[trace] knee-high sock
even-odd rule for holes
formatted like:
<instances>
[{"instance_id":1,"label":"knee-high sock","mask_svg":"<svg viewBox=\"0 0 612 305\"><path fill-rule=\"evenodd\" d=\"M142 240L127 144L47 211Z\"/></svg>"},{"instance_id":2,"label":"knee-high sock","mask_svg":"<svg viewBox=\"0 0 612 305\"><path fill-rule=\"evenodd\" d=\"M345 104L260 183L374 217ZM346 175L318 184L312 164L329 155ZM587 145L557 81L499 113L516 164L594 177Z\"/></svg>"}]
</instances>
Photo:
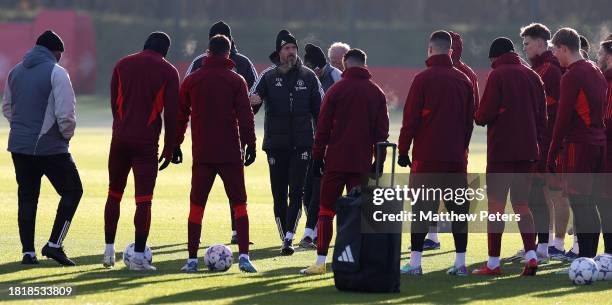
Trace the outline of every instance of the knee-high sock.
<instances>
[{"instance_id":1,"label":"knee-high sock","mask_svg":"<svg viewBox=\"0 0 612 305\"><path fill-rule=\"evenodd\" d=\"M549 239L550 211L549 211L544 192L544 186L543 182L538 181L534 181L532 186L530 192L528 200L528 205L532 215L535 229L538 237L538 243L548 243Z\"/></svg>"},{"instance_id":2,"label":"knee-high sock","mask_svg":"<svg viewBox=\"0 0 612 305\"><path fill-rule=\"evenodd\" d=\"M233 205L234 214L237 234L239 250L239 254L249 254L249 222L246 202L242 204Z\"/></svg>"},{"instance_id":3,"label":"knee-high sock","mask_svg":"<svg viewBox=\"0 0 612 305\"><path fill-rule=\"evenodd\" d=\"M598 201L597 207L599 212L600 217L603 236L605 251L608 254L612 254L612 199L606 198Z\"/></svg>"},{"instance_id":4,"label":"knee-high sock","mask_svg":"<svg viewBox=\"0 0 612 305\"><path fill-rule=\"evenodd\" d=\"M488 221L487 225L488 239L488 256L493 257L500 257L502 235L505 227L505 222ZM488 212L491 214L499 213L503 213L504 209L505 203L500 202L496 202L491 200L488 206Z\"/></svg>"},{"instance_id":5,"label":"knee-high sock","mask_svg":"<svg viewBox=\"0 0 612 305\"><path fill-rule=\"evenodd\" d=\"M318 225L317 253L319 255L327 256L329 247L333 234L333 217L335 216L330 215L326 215L320 212L319 216Z\"/></svg>"},{"instance_id":6,"label":"knee-high sock","mask_svg":"<svg viewBox=\"0 0 612 305\"><path fill-rule=\"evenodd\" d=\"M520 230L525 252L531 251L536 249L536 245L535 240L536 236L533 217L528 205L526 204L513 204L513 209L516 214L520 215L520 219L518 223L519 229Z\"/></svg>"},{"instance_id":7,"label":"knee-high sock","mask_svg":"<svg viewBox=\"0 0 612 305\"><path fill-rule=\"evenodd\" d=\"M598 213L594 203L590 196L580 195L570 195L570 205L574 215L574 220L576 232L576 236L578 237L579 251L579 257L593 257L596 255L599 237L599 232L602 230Z\"/></svg>"},{"instance_id":8,"label":"knee-high sock","mask_svg":"<svg viewBox=\"0 0 612 305\"><path fill-rule=\"evenodd\" d=\"M105 244L112 244L115 242L115 238L116 234L118 221L120 217L120 204L123 194L121 193L109 191L105 207L104 216Z\"/></svg>"},{"instance_id":9,"label":"knee-high sock","mask_svg":"<svg viewBox=\"0 0 612 305\"><path fill-rule=\"evenodd\" d=\"M197 258L197 252L199 247L201 234L203 216L204 212L204 207L200 205L192 203L190 206L190 210L188 220L188 246L189 258L193 259Z\"/></svg>"},{"instance_id":10,"label":"knee-high sock","mask_svg":"<svg viewBox=\"0 0 612 305\"><path fill-rule=\"evenodd\" d=\"M151 201L137 203L136 211L134 216L135 234L135 252L144 252L144 251L149 233L151 218Z\"/></svg>"}]
</instances>

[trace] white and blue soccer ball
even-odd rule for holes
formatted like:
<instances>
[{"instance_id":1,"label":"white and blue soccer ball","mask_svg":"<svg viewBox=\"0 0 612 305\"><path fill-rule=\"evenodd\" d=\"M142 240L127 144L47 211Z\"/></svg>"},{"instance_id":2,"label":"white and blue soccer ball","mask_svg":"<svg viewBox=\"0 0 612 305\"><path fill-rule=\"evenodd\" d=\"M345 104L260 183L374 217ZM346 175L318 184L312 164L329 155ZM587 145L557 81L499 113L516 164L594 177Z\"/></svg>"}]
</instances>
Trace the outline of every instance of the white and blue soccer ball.
<instances>
[{"instance_id":1,"label":"white and blue soccer ball","mask_svg":"<svg viewBox=\"0 0 612 305\"><path fill-rule=\"evenodd\" d=\"M599 255L594 258L599 270L597 280L600 281L608 281L612 280L612 255L606 254L602 254L604 255Z\"/></svg>"},{"instance_id":2,"label":"white and blue soccer ball","mask_svg":"<svg viewBox=\"0 0 612 305\"><path fill-rule=\"evenodd\" d=\"M230 268L233 263L233 254L229 247L221 244L210 246L210 247L206 249L204 257L204 262L210 271L214 271L221 272L226 271Z\"/></svg>"},{"instance_id":3,"label":"white and blue soccer ball","mask_svg":"<svg viewBox=\"0 0 612 305\"><path fill-rule=\"evenodd\" d=\"M134 256L134 249L135 245L134 243L130 243L125 249L123 252L123 261L128 268L129 266L131 258ZM151 249L147 246L145 246L144 254L144 258L151 264L152 262L152 253Z\"/></svg>"},{"instance_id":4,"label":"white and blue soccer ball","mask_svg":"<svg viewBox=\"0 0 612 305\"><path fill-rule=\"evenodd\" d=\"M592 258L581 257L574 260L571 265L569 269L569 277L572 282L577 285L589 285L596 281L598 277L599 271L597 264Z\"/></svg>"}]
</instances>

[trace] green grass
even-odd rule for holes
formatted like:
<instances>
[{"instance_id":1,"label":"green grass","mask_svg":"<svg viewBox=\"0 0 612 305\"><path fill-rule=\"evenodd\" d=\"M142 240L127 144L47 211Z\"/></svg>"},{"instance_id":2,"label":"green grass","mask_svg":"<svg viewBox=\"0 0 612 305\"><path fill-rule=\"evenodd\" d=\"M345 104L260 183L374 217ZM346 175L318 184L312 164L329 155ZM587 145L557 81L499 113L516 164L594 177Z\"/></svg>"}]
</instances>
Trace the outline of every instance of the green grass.
<instances>
[{"instance_id":1,"label":"green grass","mask_svg":"<svg viewBox=\"0 0 612 305\"><path fill-rule=\"evenodd\" d=\"M78 263L78 267L64 268L43 258L39 267L23 268L19 263L21 258L17 224L16 185L9 153L0 154L0 240L0 303L74 304L167 304L186 302L206 302L222 304L357 304L363 303L458 304L609 304L612 297L610 282L584 287L573 286L566 277L552 273L566 265L555 263L544 267L536 278L519 278L520 264L503 265L506 275L496 278L469 277L456 279L443 273L453 263L452 238L447 234L441 234L442 250L426 253L423 260L425 275L419 278L403 277L400 294L367 294L338 292L333 286L332 272L322 276L303 277L297 271L315 261L315 252L298 252L290 257L278 257L279 241L274 222L265 154L260 150L256 164L246 169L247 188L252 239L255 243L251 255L260 272L252 275L240 273L235 265L226 273L201 272L196 274L185 274L178 272L186 258L186 223L190 182L190 143L185 144L185 162L179 166L172 166L159 175L154 200L149 244L154 252L154 264L160 270L143 274L126 271L121 261L115 270L104 270L100 263L104 247L103 230L103 212L108 182L106 166L110 137L110 123L105 99L81 98L79 129L71 145L71 149L80 171L84 185L84 195L65 243L66 250ZM212 244L228 242L230 235L229 212L222 185L218 179L206 208L202 239L202 248ZM37 286L42 285L72 286L75 290L74 297L60 299L16 300L7 297L8 286ZM57 205L58 197L45 179L38 209L36 248L40 249L48 237ZM133 240L133 185L130 179L124 198L116 245L119 251ZM486 258L486 234L471 234L468 252L468 262L470 270ZM470 168L472 172L483 172L485 163L484 132L477 128L471 151ZM505 234L502 256L509 256L522 246L518 234ZM396 141L401 117L392 115L392 140ZM408 258L408 235L404 233L402 263ZM4 121L1 126L0 143L7 142L7 130ZM298 234L302 234L304 220L303 216ZM258 139L262 139L262 132L258 130Z\"/></svg>"}]
</instances>

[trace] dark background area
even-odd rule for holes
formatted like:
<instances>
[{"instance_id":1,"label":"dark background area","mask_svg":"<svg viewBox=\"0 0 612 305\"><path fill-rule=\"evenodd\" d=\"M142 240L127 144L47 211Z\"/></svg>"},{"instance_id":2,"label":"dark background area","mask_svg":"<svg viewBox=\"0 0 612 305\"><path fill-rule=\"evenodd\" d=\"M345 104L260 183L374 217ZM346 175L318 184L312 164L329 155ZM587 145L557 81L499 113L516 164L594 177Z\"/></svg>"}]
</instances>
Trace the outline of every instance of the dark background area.
<instances>
[{"instance_id":1,"label":"dark background area","mask_svg":"<svg viewBox=\"0 0 612 305\"><path fill-rule=\"evenodd\" d=\"M451 29L461 33L465 44L463 55L464 61L476 68L488 67L487 53L490 41L499 36L508 36L520 50L519 27L534 21L544 22L554 31L561 26L572 26L596 45L612 28L612 1L600 0L573 1L567 0L500 0L496 1L474 0L453 1L449 0L328 0L324 1L262 0L255 1L239 0L224 1L199 0L0 0L0 21L30 21L41 9L74 9L87 12L92 16L96 32L98 77L96 83L97 91L105 93L112 68L117 59L130 53L140 50L148 33L155 30L163 30L172 36L173 44L168 59L174 62L190 60L205 49L210 24L222 19L231 25L234 38L240 51L257 63L268 63L267 57L274 47L275 35L280 29L287 28L297 37L301 46L308 42L320 44L325 51L333 41L343 41L368 52L369 65L391 67L422 67L426 54L426 44L429 34L436 29ZM592 57L597 50L595 46L591 51Z\"/></svg>"}]
</instances>

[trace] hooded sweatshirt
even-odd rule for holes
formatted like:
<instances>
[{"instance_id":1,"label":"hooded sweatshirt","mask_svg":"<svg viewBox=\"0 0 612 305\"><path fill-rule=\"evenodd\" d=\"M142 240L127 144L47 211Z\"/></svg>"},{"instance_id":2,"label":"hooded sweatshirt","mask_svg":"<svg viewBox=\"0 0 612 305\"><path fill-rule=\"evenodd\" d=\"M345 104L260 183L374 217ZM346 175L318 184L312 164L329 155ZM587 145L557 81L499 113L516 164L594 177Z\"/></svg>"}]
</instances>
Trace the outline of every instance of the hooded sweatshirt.
<instances>
[{"instance_id":1,"label":"hooded sweatshirt","mask_svg":"<svg viewBox=\"0 0 612 305\"><path fill-rule=\"evenodd\" d=\"M482 99L475 116L476 123L481 126L487 126L487 163L500 162L531 161L540 160L540 147L546 123L546 108L545 95L542 81L536 72L521 63L519 56L512 51L499 56L492 64L493 70L489 75Z\"/></svg>"},{"instance_id":2,"label":"hooded sweatshirt","mask_svg":"<svg viewBox=\"0 0 612 305\"><path fill-rule=\"evenodd\" d=\"M51 155L67 153L70 140L74 134L76 123L76 100L69 76L66 70L59 65L53 53L45 47L37 45L26 53L22 62L18 63L9 73L6 84L3 100L3 113L10 124L8 151L28 155Z\"/></svg>"},{"instance_id":3,"label":"hooded sweatshirt","mask_svg":"<svg viewBox=\"0 0 612 305\"><path fill-rule=\"evenodd\" d=\"M453 64L453 66L465 74L469 79L472 84L474 95L475 110L476 108L477 110L480 100L478 82L478 78L476 74L471 67L470 67L461 60L463 44L462 38L459 34L454 32L450 32L452 39L452 52L451 56Z\"/></svg>"}]
</instances>

